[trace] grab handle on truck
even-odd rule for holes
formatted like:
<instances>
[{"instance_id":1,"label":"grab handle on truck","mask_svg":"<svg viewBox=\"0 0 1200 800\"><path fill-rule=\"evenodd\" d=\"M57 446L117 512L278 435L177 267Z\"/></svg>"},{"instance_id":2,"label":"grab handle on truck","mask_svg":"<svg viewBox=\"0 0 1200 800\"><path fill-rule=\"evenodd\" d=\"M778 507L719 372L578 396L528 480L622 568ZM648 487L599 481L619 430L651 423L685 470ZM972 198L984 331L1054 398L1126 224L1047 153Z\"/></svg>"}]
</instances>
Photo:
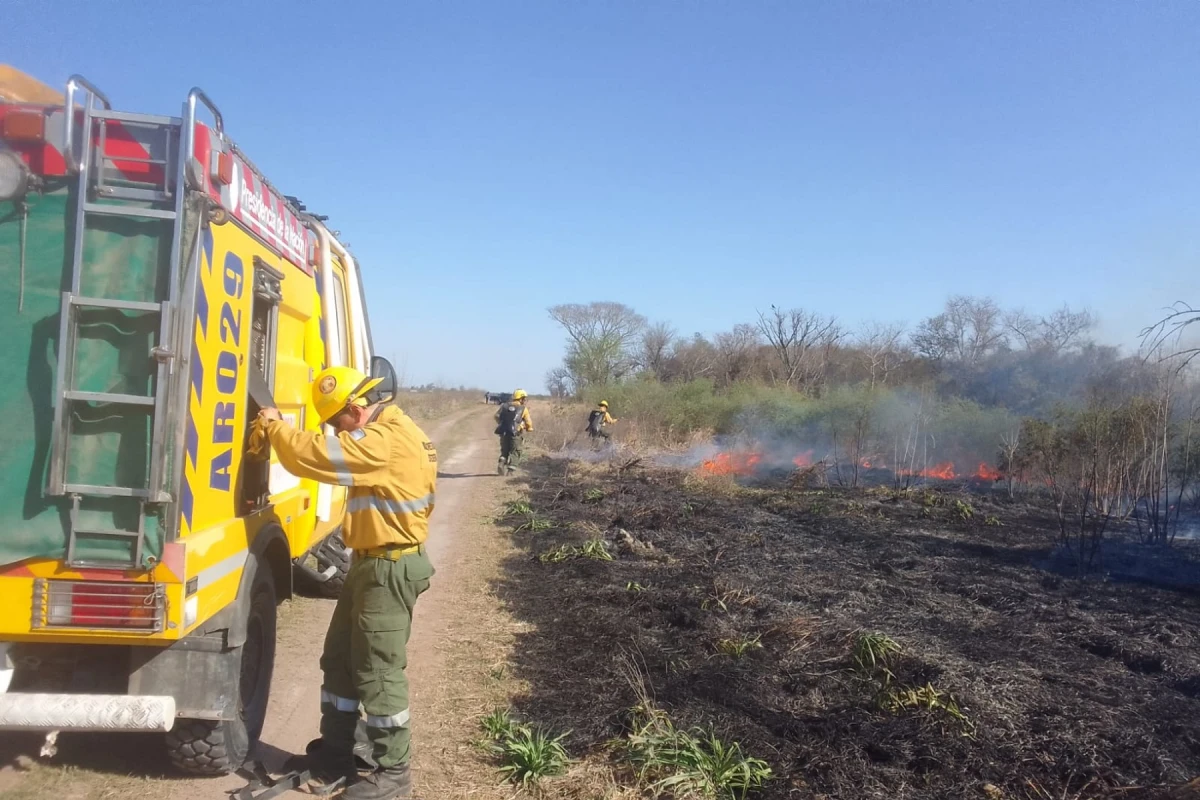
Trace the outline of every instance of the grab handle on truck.
<instances>
[{"instance_id":1,"label":"grab handle on truck","mask_svg":"<svg viewBox=\"0 0 1200 800\"><path fill-rule=\"evenodd\" d=\"M210 98L206 95L204 91L198 87L193 87L189 93L187 99L187 122L194 125L196 117L196 108L197 102L203 103L213 115L216 131L220 134L224 134L223 118L219 110Z\"/></svg>"},{"instance_id":2,"label":"grab handle on truck","mask_svg":"<svg viewBox=\"0 0 1200 800\"><path fill-rule=\"evenodd\" d=\"M84 106L85 121L94 107L94 100L99 99L107 110L111 110L112 106L106 95L85 78L76 74L68 78L65 100L65 151L64 155L70 170L77 173L82 170L84 163L82 155L85 151L86 143L81 143L78 158L74 147L75 115L74 105L76 92L81 88L87 91L87 97ZM85 124L85 130L89 127Z\"/></svg>"}]
</instances>

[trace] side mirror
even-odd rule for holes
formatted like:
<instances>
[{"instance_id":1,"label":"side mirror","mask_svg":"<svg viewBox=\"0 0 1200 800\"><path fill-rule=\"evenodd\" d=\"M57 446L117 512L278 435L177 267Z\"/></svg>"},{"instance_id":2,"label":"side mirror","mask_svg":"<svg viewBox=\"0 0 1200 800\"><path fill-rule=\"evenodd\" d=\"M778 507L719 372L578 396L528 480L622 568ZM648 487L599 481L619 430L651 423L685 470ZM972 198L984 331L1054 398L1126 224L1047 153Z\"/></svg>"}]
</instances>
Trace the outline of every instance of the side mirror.
<instances>
[{"instance_id":1,"label":"side mirror","mask_svg":"<svg viewBox=\"0 0 1200 800\"><path fill-rule=\"evenodd\" d=\"M381 382L366 394L366 398L371 404L389 402L395 397L397 386L396 374L394 368L388 360L382 357L376 356L371 359L370 378L382 378Z\"/></svg>"}]
</instances>

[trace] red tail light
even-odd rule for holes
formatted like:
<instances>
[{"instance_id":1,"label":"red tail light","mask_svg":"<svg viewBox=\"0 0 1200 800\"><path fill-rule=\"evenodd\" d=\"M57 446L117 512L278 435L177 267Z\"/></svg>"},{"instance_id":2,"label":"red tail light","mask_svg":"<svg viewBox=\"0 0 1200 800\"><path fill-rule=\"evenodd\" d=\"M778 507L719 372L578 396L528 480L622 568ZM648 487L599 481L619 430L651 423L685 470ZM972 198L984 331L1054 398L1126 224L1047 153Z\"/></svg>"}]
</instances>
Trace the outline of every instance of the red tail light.
<instances>
[{"instance_id":1,"label":"red tail light","mask_svg":"<svg viewBox=\"0 0 1200 800\"><path fill-rule=\"evenodd\" d=\"M155 631L161 631L165 624L165 594L162 586L152 583L135 583L96 581L68 581L39 579L35 581L34 594L33 627Z\"/></svg>"}]
</instances>

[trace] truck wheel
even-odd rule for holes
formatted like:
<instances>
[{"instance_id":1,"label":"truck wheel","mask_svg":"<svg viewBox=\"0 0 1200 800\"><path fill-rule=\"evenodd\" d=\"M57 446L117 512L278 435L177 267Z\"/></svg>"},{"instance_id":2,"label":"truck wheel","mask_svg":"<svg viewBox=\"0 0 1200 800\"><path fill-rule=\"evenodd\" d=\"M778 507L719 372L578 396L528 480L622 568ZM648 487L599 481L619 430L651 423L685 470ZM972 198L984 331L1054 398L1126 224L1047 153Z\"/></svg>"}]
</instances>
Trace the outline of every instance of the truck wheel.
<instances>
[{"instance_id":1,"label":"truck wheel","mask_svg":"<svg viewBox=\"0 0 1200 800\"><path fill-rule=\"evenodd\" d=\"M323 573L332 566L336 570L328 580L316 584L313 588L320 596L328 598L337 598L340 594L351 565L351 560L348 554L339 528L328 536L312 553L317 563L317 571Z\"/></svg>"},{"instance_id":2,"label":"truck wheel","mask_svg":"<svg viewBox=\"0 0 1200 800\"><path fill-rule=\"evenodd\" d=\"M234 771L243 765L261 734L265 719L275 655L276 631L276 595L271 570L259 560L253 560L250 597L245 642L227 654L237 660L238 688L237 719L216 721L191 719L180 719L166 737L169 756L174 764L183 771L198 775L220 775Z\"/></svg>"}]
</instances>

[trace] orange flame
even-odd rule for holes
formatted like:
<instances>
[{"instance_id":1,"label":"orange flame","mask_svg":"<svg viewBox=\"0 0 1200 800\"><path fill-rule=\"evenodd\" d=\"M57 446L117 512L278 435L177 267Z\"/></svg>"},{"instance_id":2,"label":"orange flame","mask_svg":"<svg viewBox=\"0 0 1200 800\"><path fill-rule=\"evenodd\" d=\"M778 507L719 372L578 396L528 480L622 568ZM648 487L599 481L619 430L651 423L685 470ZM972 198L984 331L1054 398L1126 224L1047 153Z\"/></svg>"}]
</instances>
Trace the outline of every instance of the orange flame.
<instances>
[{"instance_id":1,"label":"orange flame","mask_svg":"<svg viewBox=\"0 0 1200 800\"><path fill-rule=\"evenodd\" d=\"M927 470L928 476L948 480L956 478L956 473L952 462L945 462Z\"/></svg>"},{"instance_id":2,"label":"orange flame","mask_svg":"<svg viewBox=\"0 0 1200 800\"><path fill-rule=\"evenodd\" d=\"M752 475L762 458L761 454L752 452L746 453L724 453L719 453L712 459L704 461L701 465L701 470L708 474L715 475Z\"/></svg>"},{"instance_id":3,"label":"orange flame","mask_svg":"<svg viewBox=\"0 0 1200 800\"><path fill-rule=\"evenodd\" d=\"M976 477L982 480L989 480L993 481L1000 480L1003 476L1001 472L985 463L981 462L975 474Z\"/></svg>"},{"instance_id":4,"label":"orange flame","mask_svg":"<svg viewBox=\"0 0 1200 800\"><path fill-rule=\"evenodd\" d=\"M807 450L797 455L793 460L793 464L797 467L802 469L812 466L813 462L813 450Z\"/></svg>"},{"instance_id":5,"label":"orange flame","mask_svg":"<svg viewBox=\"0 0 1200 800\"><path fill-rule=\"evenodd\" d=\"M956 476L953 462L943 462L932 467L921 470L899 470L898 474L903 475L935 478L945 480L953 480Z\"/></svg>"}]
</instances>

